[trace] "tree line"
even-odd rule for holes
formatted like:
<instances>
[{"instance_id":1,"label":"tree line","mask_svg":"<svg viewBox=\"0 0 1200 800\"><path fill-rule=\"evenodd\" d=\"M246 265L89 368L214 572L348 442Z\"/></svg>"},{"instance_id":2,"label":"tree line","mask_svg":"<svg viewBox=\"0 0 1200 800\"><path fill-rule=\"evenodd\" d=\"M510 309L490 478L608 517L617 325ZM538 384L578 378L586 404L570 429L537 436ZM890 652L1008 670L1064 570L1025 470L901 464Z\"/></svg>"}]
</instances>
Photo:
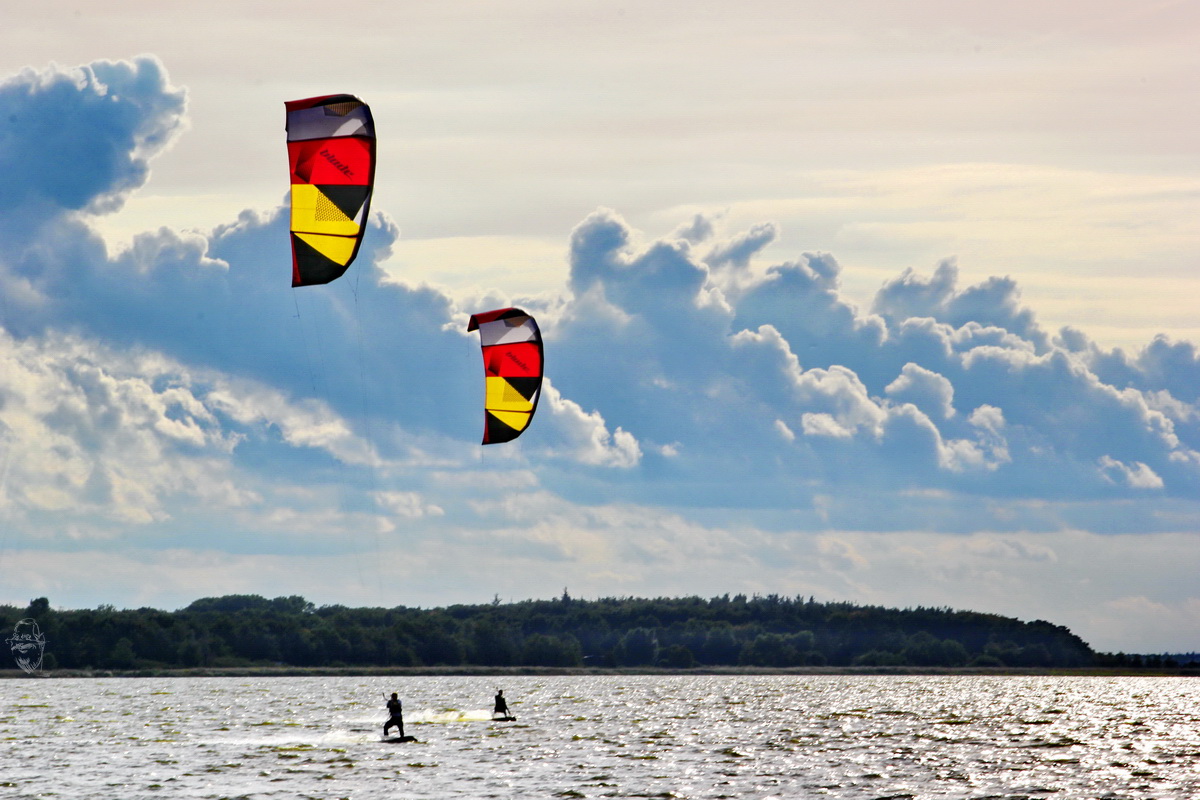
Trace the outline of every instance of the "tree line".
<instances>
[{"instance_id":1,"label":"tree line","mask_svg":"<svg viewBox=\"0 0 1200 800\"><path fill-rule=\"evenodd\" d=\"M565 592L556 599L432 608L350 608L340 605L316 606L299 596L267 598L255 595L234 595L201 599L180 610L134 609L55 610L44 597L32 601L27 608L0 605L0 629L11 632L19 619L34 619L46 641L43 668L116 669L277 666L312 667L476 666L491 667L749 667L782 668L799 666L1076 667L1098 664L1098 655L1069 629L1043 621L1025 622L997 615L940 608L898 609L767 595L643 599L635 598L573 599Z\"/></svg>"}]
</instances>

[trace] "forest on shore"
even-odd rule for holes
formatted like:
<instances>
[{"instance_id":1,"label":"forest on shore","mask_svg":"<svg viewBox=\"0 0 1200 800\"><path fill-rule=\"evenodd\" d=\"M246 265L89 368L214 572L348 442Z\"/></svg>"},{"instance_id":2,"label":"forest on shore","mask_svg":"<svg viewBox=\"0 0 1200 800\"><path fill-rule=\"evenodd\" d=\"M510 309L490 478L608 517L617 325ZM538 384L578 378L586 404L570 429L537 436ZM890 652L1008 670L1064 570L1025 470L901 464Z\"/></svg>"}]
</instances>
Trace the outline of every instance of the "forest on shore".
<instances>
[{"instance_id":1,"label":"forest on shore","mask_svg":"<svg viewBox=\"0 0 1200 800\"><path fill-rule=\"evenodd\" d=\"M627 668L949 667L1069 668L1175 666L1141 656L1099 654L1067 628L1044 621L1023 621L998 615L941 608L898 609L776 596L573 599L565 590L560 598L437 608L351 608L339 605L316 606L299 596L266 598L252 594L202 598L179 610L97 608L93 610L54 610L46 598L35 599L25 608L0 605L0 630L10 632L21 619L33 619L45 643L42 670L279 667L594 667Z\"/></svg>"}]
</instances>

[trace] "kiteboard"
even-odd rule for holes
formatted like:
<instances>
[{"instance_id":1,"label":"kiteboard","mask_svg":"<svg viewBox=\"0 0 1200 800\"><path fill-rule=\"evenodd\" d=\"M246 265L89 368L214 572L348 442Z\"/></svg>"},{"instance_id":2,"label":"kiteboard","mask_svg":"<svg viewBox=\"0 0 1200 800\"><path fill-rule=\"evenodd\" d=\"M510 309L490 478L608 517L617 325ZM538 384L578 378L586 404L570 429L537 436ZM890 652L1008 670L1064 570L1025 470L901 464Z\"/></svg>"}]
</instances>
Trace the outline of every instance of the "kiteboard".
<instances>
[{"instance_id":1,"label":"kiteboard","mask_svg":"<svg viewBox=\"0 0 1200 800\"><path fill-rule=\"evenodd\" d=\"M386 736L380 741L384 743L401 743L416 742L417 740L414 736L408 735L402 736Z\"/></svg>"}]
</instances>

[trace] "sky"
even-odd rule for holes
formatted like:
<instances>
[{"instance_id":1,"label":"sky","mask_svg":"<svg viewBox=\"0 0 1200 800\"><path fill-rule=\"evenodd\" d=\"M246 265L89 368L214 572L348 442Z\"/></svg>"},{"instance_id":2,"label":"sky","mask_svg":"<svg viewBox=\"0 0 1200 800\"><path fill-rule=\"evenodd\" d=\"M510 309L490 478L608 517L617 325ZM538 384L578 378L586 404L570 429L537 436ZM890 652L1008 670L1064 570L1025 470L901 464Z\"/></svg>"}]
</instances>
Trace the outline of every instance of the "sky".
<instances>
[{"instance_id":1,"label":"sky","mask_svg":"<svg viewBox=\"0 0 1200 800\"><path fill-rule=\"evenodd\" d=\"M0 602L22 605L43 595L56 607L174 608L217 594L301 595L318 604L426 607L530 598L774 594L899 607L947 606L1064 624L1102 652L1179 652L1200 649L1200 143L1200 8L1188 2L724 2L290 3L214 1L197 8L115 0L101 10L0 1L0 513ZM290 288L284 101L346 91L371 104L379 139L376 190L363 249L345 277L326 286ZM483 371L470 314L515 305L535 315L545 336L547 378L536 418L517 442L481 447Z\"/></svg>"}]
</instances>

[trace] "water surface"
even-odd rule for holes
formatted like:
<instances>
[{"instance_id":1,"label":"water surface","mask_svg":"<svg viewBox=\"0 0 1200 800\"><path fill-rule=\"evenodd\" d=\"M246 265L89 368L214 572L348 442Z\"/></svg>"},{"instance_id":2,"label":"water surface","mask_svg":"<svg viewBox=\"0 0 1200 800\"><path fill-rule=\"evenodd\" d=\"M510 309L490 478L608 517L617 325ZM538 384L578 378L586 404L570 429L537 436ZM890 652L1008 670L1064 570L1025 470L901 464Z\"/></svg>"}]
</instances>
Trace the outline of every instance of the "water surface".
<instances>
[{"instance_id":1,"label":"water surface","mask_svg":"<svg viewBox=\"0 0 1200 800\"><path fill-rule=\"evenodd\" d=\"M136 800L143 798L702 798L1109 798L1200 798L1200 683L1188 678L909 676L508 676L486 677L147 678L0 680L0 797ZM386 694L396 690L404 701L406 730L420 742L394 745L380 742ZM487 719L496 688L503 688L517 722L496 724Z\"/></svg>"}]
</instances>

